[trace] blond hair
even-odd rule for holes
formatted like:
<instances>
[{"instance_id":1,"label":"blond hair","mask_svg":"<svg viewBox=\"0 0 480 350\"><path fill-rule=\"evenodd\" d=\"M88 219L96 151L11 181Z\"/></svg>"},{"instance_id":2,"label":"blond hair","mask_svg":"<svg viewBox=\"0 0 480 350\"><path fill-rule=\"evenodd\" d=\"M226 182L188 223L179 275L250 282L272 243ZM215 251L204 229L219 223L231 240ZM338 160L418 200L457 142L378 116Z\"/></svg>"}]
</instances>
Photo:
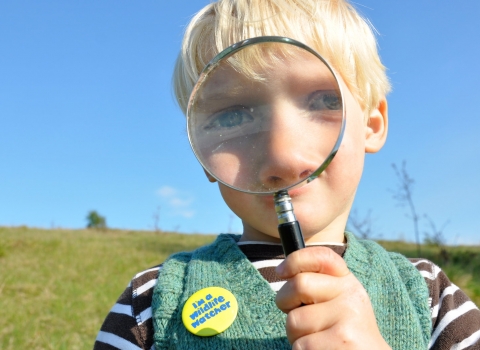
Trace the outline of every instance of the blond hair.
<instances>
[{"instance_id":1,"label":"blond hair","mask_svg":"<svg viewBox=\"0 0 480 350\"><path fill-rule=\"evenodd\" d=\"M350 3L344 0L221 0L208 5L193 17L186 29L181 50L176 63L173 78L174 91L180 108L186 113L188 98L202 70L211 59L230 45L249 38L268 35L289 37L309 45L325 58L341 76L364 111L368 112L373 108L377 107L380 101L390 90L390 85L377 51L377 44L369 22L360 16Z\"/></svg>"}]
</instances>

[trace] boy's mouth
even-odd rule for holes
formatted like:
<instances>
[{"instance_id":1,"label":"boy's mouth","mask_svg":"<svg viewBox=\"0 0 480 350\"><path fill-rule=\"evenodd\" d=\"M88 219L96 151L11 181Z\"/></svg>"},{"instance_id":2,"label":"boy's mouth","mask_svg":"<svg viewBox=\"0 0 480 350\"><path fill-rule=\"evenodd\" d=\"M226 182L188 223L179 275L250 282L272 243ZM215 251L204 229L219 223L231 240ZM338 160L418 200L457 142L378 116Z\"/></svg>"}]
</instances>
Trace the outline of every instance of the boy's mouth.
<instances>
[{"instance_id":1,"label":"boy's mouth","mask_svg":"<svg viewBox=\"0 0 480 350\"><path fill-rule=\"evenodd\" d=\"M293 199L302 195L309 191L309 184L306 184L299 187L289 190L288 191L289 196ZM262 201L273 205L274 203L274 196L270 194L268 195L260 195L261 198L262 196Z\"/></svg>"},{"instance_id":2,"label":"boy's mouth","mask_svg":"<svg viewBox=\"0 0 480 350\"><path fill-rule=\"evenodd\" d=\"M308 184L306 184L288 191L289 194L292 199L294 198L302 195L308 191L309 191Z\"/></svg>"}]
</instances>

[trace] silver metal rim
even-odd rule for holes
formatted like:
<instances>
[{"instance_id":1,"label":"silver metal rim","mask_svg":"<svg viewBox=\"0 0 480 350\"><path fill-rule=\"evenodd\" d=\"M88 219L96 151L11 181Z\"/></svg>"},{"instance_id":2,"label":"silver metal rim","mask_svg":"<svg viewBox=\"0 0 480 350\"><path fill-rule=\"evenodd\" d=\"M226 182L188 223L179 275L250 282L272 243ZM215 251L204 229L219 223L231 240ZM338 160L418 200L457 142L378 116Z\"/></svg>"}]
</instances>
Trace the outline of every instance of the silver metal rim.
<instances>
[{"instance_id":1,"label":"silver metal rim","mask_svg":"<svg viewBox=\"0 0 480 350\"><path fill-rule=\"evenodd\" d=\"M262 36L247 39L236 43L228 47L214 57L204 68L200 74L198 79L190 95L187 107L186 120L187 118L187 134L190 145L197 159L203 168L208 172L208 170L199 156L193 144L189 124L191 109L194 102L196 94L203 82L214 69L221 60L241 50L247 46L264 43L284 43L296 46L306 50L314 55L322 61L330 71L334 77L339 88L342 102L342 120L341 129L336 141L329 155L321 165L309 177L287 187L273 191L263 192L258 192L241 189L226 183L209 172L210 175L220 183L228 187L241 192L258 195L270 195L282 191L287 191L293 188L300 187L314 180L324 171L334 158L340 146L344 134L346 122L346 107L344 101L344 93L337 74L332 68L330 64L318 53L308 46L294 39L280 36Z\"/></svg>"}]
</instances>

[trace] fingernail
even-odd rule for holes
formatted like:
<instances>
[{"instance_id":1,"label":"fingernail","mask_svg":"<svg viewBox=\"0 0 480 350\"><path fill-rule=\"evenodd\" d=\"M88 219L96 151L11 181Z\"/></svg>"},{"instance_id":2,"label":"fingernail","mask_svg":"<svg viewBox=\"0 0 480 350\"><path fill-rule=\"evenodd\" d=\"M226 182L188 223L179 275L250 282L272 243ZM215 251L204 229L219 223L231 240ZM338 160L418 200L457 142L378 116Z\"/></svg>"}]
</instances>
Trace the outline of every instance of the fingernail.
<instances>
[{"instance_id":1,"label":"fingernail","mask_svg":"<svg viewBox=\"0 0 480 350\"><path fill-rule=\"evenodd\" d=\"M284 262L281 263L277 266L275 270L276 274L281 276L282 275L283 275L285 267L284 269Z\"/></svg>"}]
</instances>

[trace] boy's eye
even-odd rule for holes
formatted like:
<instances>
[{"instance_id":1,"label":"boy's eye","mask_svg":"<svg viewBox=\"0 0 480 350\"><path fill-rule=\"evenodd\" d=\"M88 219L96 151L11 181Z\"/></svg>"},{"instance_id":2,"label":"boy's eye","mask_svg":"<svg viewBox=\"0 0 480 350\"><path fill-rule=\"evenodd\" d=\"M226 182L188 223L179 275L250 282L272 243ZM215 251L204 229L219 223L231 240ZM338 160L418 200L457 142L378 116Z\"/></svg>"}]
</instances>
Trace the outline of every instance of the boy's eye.
<instances>
[{"instance_id":1,"label":"boy's eye","mask_svg":"<svg viewBox=\"0 0 480 350\"><path fill-rule=\"evenodd\" d=\"M338 94L334 91L317 91L309 96L308 103L308 109L311 111L316 111L328 109L329 110L338 110L342 108L341 100Z\"/></svg>"},{"instance_id":2,"label":"boy's eye","mask_svg":"<svg viewBox=\"0 0 480 350\"><path fill-rule=\"evenodd\" d=\"M234 128L253 121L255 119L247 111L245 108L239 108L237 109L231 109L217 113L214 117L204 128L204 130L210 130L229 129Z\"/></svg>"}]
</instances>

